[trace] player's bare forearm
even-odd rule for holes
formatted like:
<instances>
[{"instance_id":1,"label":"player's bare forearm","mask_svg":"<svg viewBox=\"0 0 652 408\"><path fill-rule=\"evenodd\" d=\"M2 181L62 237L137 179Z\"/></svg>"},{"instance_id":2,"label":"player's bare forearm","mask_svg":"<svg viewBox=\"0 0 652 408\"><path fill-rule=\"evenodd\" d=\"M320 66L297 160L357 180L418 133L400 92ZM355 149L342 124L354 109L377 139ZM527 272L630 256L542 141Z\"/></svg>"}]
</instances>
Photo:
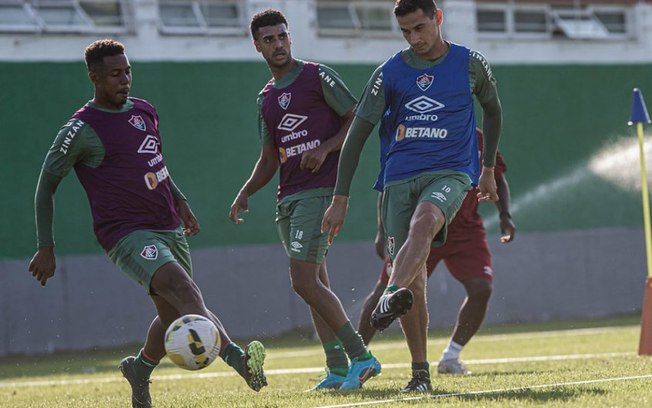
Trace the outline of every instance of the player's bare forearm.
<instances>
[{"instance_id":1,"label":"player's bare forearm","mask_svg":"<svg viewBox=\"0 0 652 408\"><path fill-rule=\"evenodd\" d=\"M500 238L501 242L506 243L511 242L515 236L516 228L511 216L510 207L510 192L508 183L504 176L496 177L497 188L497 192L499 199L496 203L496 207L499 213L501 236Z\"/></svg>"},{"instance_id":2,"label":"player's bare forearm","mask_svg":"<svg viewBox=\"0 0 652 408\"><path fill-rule=\"evenodd\" d=\"M331 204L326 211L323 217L321 228L321 232L327 232L329 244L332 243L339 232L344 222L348 207L348 196L340 195L334 195Z\"/></svg>"},{"instance_id":3,"label":"player's bare forearm","mask_svg":"<svg viewBox=\"0 0 652 408\"><path fill-rule=\"evenodd\" d=\"M502 124L502 109L499 101L497 98L489 103L487 103L482 106L483 110L483 153L482 164L487 167L493 167L495 164L495 159L499 143Z\"/></svg>"},{"instance_id":4,"label":"player's bare forearm","mask_svg":"<svg viewBox=\"0 0 652 408\"><path fill-rule=\"evenodd\" d=\"M508 183L504 176L495 177L497 190L498 200L495 204L499 214L510 214L510 192Z\"/></svg>"},{"instance_id":5,"label":"player's bare forearm","mask_svg":"<svg viewBox=\"0 0 652 408\"><path fill-rule=\"evenodd\" d=\"M274 176L279 166L279 164L276 150L271 144L264 144L261 154L249 178L239 191L249 197L266 185Z\"/></svg>"},{"instance_id":6,"label":"player's bare forearm","mask_svg":"<svg viewBox=\"0 0 652 408\"><path fill-rule=\"evenodd\" d=\"M483 166L481 174L479 180L478 184L478 188L479 192L477 193L478 201L482 202L489 201L498 201L497 187L495 178L494 173L494 167L489 167Z\"/></svg>"},{"instance_id":7,"label":"player's bare forearm","mask_svg":"<svg viewBox=\"0 0 652 408\"><path fill-rule=\"evenodd\" d=\"M53 246L42 246L44 247L39 247L29 263L28 270L36 280L40 282L41 286L45 286L48 279L54 276L56 265L56 260Z\"/></svg>"},{"instance_id":8,"label":"player's bare forearm","mask_svg":"<svg viewBox=\"0 0 652 408\"><path fill-rule=\"evenodd\" d=\"M192 236L197 235L200 231L200 226L197 219L186 200L182 200L177 202L177 208L181 219L183 224L183 230L184 234L188 236Z\"/></svg>"},{"instance_id":9,"label":"player's bare forearm","mask_svg":"<svg viewBox=\"0 0 652 408\"><path fill-rule=\"evenodd\" d=\"M251 175L239 191L230 208L229 217L234 223L239 224L243 223L244 219L238 217L239 212L248 212L248 198L267 184L274 176L278 168L279 164L274 147L270 144L264 144L261 154L253 170Z\"/></svg>"}]
</instances>

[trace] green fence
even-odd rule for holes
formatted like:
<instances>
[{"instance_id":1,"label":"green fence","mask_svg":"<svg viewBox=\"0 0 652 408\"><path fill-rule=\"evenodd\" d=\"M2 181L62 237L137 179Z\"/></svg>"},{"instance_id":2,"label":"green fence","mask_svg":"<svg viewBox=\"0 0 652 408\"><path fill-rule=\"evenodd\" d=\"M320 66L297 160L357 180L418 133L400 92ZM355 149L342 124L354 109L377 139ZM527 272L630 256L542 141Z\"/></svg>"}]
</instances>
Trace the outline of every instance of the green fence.
<instances>
[{"instance_id":1,"label":"green fence","mask_svg":"<svg viewBox=\"0 0 652 408\"><path fill-rule=\"evenodd\" d=\"M529 231L636 226L641 223L640 192L623 184L615 184L588 170L586 165L596 154L622 138L635 138L626 125L629 114L632 87L640 87L648 98L652 97L652 77L649 65L611 66L494 66L504 110L504 130L500 148L507 160L517 223L520 231ZM276 187L274 182L250 199L250 209L244 225L233 226L227 216L232 199L257 160L260 146L256 129L255 97L270 76L264 63L172 63L134 63L133 95L150 100L158 109L164 141L164 157L175 181L189 198L202 226L202 233L192 240L193 247L233 246L277 242L273 220ZM85 67L80 63L1 63L0 71L3 84L1 98L2 147L0 151L2 198L1 202L0 258L20 259L29 257L34 249L33 193L43 158L58 129L74 111L92 97L92 87L86 76ZM56 203L55 234L59 254L75 254L101 251L93 238L87 199L72 174L59 187ZM372 137L366 147L353 186L350 211L340 239L349 241L372 239L375 229L375 195L370 189L378 169L377 140ZM354 94L359 95L374 67L370 66L333 64L347 82ZM638 168L638 161L613 164L615 174ZM483 212L492 212L486 205Z\"/></svg>"}]
</instances>

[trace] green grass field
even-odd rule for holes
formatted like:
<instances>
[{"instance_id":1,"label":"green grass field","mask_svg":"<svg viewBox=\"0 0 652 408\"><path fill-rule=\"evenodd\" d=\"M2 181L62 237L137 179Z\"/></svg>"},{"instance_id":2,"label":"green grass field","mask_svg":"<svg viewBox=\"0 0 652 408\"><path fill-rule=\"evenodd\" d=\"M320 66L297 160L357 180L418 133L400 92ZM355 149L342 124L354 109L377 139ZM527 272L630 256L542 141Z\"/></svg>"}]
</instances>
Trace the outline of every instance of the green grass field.
<instances>
[{"instance_id":1,"label":"green grass field","mask_svg":"<svg viewBox=\"0 0 652 408\"><path fill-rule=\"evenodd\" d=\"M200 372L182 371L165 360L154 373L151 389L155 407L186 408L231 407L354 407L358 406L417 407L647 407L652 406L652 358L637 356L639 335L638 316L592 322L581 322L484 328L464 350L463 357L473 374L465 377L433 375L433 393L402 395L398 390L410 380L409 357L402 335L394 331L377 337L371 348L384 365L382 375L367 382L363 389L347 393L306 391L318 381L323 372L324 358L319 344L311 340L294 338L270 339L266 342L267 352L266 369L269 385L258 393L249 390L243 380L221 361ZM124 350L108 350L34 357L13 356L0 359L0 407L24 408L49 407L130 407L130 389L117 370L117 364L123 355L137 351L137 345ZM428 343L431 362L436 362L447 340L447 333L433 332Z\"/></svg>"}]
</instances>

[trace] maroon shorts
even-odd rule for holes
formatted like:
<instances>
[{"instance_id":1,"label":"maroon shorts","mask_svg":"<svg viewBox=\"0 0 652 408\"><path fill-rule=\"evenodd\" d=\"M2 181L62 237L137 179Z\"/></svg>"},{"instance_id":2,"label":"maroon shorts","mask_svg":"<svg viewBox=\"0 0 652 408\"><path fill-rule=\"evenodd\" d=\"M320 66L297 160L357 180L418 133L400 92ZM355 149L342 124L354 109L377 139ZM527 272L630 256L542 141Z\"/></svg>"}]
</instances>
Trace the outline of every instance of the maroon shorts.
<instances>
[{"instance_id":1,"label":"maroon shorts","mask_svg":"<svg viewBox=\"0 0 652 408\"><path fill-rule=\"evenodd\" d=\"M461 282L468 279L475 278L479 278L492 281L493 273L490 253L488 247L484 234L473 237L472 236L456 239L449 238L444 246L431 249L426 265L428 277L430 277L438 263L443 260L448 270L454 278ZM379 278L382 283L386 285L389 279L387 269L391 262L387 256Z\"/></svg>"}]
</instances>

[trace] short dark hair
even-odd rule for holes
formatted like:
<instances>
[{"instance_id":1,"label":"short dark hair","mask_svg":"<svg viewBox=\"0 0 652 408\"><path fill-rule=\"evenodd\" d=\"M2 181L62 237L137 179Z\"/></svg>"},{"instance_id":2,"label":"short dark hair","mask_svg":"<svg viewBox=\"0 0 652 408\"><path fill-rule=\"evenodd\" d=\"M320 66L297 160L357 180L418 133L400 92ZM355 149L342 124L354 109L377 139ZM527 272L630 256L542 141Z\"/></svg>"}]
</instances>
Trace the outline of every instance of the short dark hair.
<instances>
[{"instance_id":1,"label":"short dark hair","mask_svg":"<svg viewBox=\"0 0 652 408\"><path fill-rule=\"evenodd\" d=\"M92 71L102 64L104 57L109 56L121 55L124 54L125 48L123 44L117 41L110 39L96 40L85 48L84 53L85 62L89 71Z\"/></svg>"},{"instance_id":2,"label":"short dark hair","mask_svg":"<svg viewBox=\"0 0 652 408\"><path fill-rule=\"evenodd\" d=\"M437 9L437 6L434 0L396 0L394 9L393 11L395 16L401 17L421 9L429 18L433 18Z\"/></svg>"},{"instance_id":3,"label":"short dark hair","mask_svg":"<svg viewBox=\"0 0 652 408\"><path fill-rule=\"evenodd\" d=\"M274 9L266 9L254 15L251 20L250 27L251 33L253 38L257 40L257 33L259 28L264 27L271 26L275 26L280 24L284 24L288 26L287 20L283 13L278 10Z\"/></svg>"}]
</instances>

